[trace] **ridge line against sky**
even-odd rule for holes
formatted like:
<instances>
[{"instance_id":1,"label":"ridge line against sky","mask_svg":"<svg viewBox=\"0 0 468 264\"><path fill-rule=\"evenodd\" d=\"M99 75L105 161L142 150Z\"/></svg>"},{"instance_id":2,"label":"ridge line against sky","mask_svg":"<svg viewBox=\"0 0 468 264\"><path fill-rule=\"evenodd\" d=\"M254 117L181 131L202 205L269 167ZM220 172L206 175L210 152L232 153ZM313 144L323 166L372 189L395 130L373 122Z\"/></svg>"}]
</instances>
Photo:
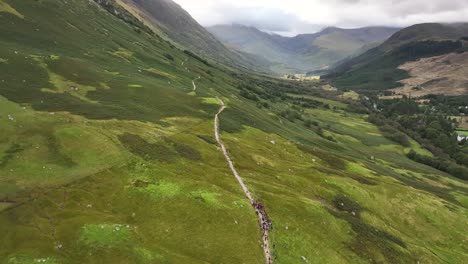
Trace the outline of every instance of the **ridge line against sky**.
<instances>
[{"instance_id":1,"label":"ridge line against sky","mask_svg":"<svg viewBox=\"0 0 468 264\"><path fill-rule=\"evenodd\" d=\"M283 35L292 36L303 33L314 33L326 27L331 26L346 28L356 28L370 26L406 27L414 24L430 22L440 22L451 23L468 21L468 0L462 0L336 0L329 0L325 1L319 0L243 0L173 0L192 15L202 26L211 26L221 24L240 24L255 27L263 31L272 32Z\"/></svg>"}]
</instances>

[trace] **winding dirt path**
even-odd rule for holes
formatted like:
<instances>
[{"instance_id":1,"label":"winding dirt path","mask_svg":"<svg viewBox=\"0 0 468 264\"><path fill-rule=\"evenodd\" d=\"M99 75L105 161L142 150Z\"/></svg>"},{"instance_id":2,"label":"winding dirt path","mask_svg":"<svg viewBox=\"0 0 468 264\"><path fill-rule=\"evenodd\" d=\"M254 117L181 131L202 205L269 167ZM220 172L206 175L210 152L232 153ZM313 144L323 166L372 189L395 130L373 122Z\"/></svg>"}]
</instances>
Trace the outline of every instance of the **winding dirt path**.
<instances>
[{"instance_id":1,"label":"winding dirt path","mask_svg":"<svg viewBox=\"0 0 468 264\"><path fill-rule=\"evenodd\" d=\"M243 191L246 196L256 212L262 233L263 250L264 250L266 261L267 264L272 264L272 260L269 241L269 232L271 227L271 223L265 211L263 206L253 198L248 188L234 166L225 146L220 137L219 130L219 116L226 108L224 102L220 99L218 99L221 104L221 107L218 112L215 116L214 123L214 128L215 136L216 140L220 147L233 174L237 180Z\"/></svg>"},{"instance_id":2,"label":"winding dirt path","mask_svg":"<svg viewBox=\"0 0 468 264\"><path fill-rule=\"evenodd\" d=\"M201 79L201 76L197 77L196 79L192 80L193 87L193 91L196 91L197 89L197 85L196 87L195 81Z\"/></svg>"}]
</instances>

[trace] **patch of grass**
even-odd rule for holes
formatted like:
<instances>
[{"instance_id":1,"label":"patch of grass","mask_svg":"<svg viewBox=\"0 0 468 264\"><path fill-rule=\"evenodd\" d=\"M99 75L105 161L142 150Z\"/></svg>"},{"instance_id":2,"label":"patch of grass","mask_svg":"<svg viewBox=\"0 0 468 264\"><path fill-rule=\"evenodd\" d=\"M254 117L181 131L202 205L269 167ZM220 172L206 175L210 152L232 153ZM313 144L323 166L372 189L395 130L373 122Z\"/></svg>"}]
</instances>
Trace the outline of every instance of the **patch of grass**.
<instances>
[{"instance_id":1,"label":"patch of grass","mask_svg":"<svg viewBox=\"0 0 468 264\"><path fill-rule=\"evenodd\" d=\"M134 53L132 51L122 48L118 48L118 50L114 52L110 53L113 55L129 63L131 63L131 61L133 57Z\"/></svg>"},{"instance_id":2,"label":"patch of grass","mask_svg":"<svg viewBox=\"0 0 468 264\"><path fill-rule=\"evenodd\" d=\"M329 211L331 214L348 222L351 226L353 230L357 235L350 247L353 251L364 258L371 260L371 262L379 262L383 260L382 257L387 261L393 263L401 261L403 259L411 260L412 258L406 255L399 249L395 246L402 248L406 248L405 243L400 239L384 231L378 229L367 224L359 218L363 208L356 202L343 195L337 195L333 201L335 208L343 213L339 213L333 210ZM373 251L377 248L377 252Z\"/></svg>"},{"instance_id":3,"label":"patch of grass","mask_svg":"<svg viewBox=\"0 0 468 264\"><path fill-rule=\"evenodd\" d=\"M107 250L119 248L125 245L129 245L131 241L132 231L129 226L124 225L120 224L89 224L82 227L80 231L80 243L94 251Z\"/></svg>"},{"instance_id":4,"label":"patch of grass","mask_svg":"<svg viewBox=\"0 0 468 264\"><path fill-rule=\"evenodd\" d=\"M21 14L15 9L7 3L2 0L0 0L0 12L4 12L12 14L19 18L24 19L24 15Z\"/></svg>"},{"instance_id":5,"label":"patch of grass","mask_svg":"<svg viewBox=\"0 0 468 264\"><path fill-rule=\"evenodd\" d=\"M208 98L203 98L203 103L208 104L216 105L220 105L220 103L218 99L216 98L210 97Z\"/></svg>"},{"instance_id":6,"label":"patch of grass","mask_svg":"<svg viewBox=\"0 0 468 264\"><path fill-rule=\"evenodd\" d=\"M62 262L53 257L36 257L36 258L29 256L26 254L20 254L8 258L5 263L6 264L33 264L37 263L54 264L58 264L62 263Z\"/></svg>"},{"instance_id":7,"label":"patch of grass","mask_svg":"<svg viewBox=\"0 0 468 264\"><path fill-rule=\"evenodd\" d=\"M217 198L222 195L221 194L212 192L202 191L194 191L196 192L191 192L190 194L193 198L202 202L210 206L219 207L224 207L224 204L220 202L221 201Z\"/></svg>"},{"instance_id":8,"label":"patch of grass","mask_svg":"<svg viewBox=\"0 0 468 264\"><path fill-rule=\"evenodd\" d=\"M147 68L149 69L145 69L145 72L149 73L154 76L160 78L164 78L172 80L176 80L177 78L174 76L168 73L155 68Z\"/></svg>"},{"instance_id":9,"label":"patch of grass","mask_svg":"<svg viewBox=\"0 0 468 264\"><path fill-rule=\"evenodd\" d=\"M2 168L6 166L11 159L13 159L14 155L24 150L24 149L20 144L14 143L5 151L1 159L0 160L0 168Z\"/></svg>"},{"instance_id":10,"label":"patch of grass","mask_svg":"<svg viewBox=\"0 0 468 264\"><path fill-rule=\"evenodd\" d=\"M202 156L201 156L200 152L188 145L182 143L176 142L173 143L175 149L180 156L186 159L194 161L198 161L202 160Z\"/></svg>"},{"instance_id":11,"label":"patch of grass","mask_svg":"<svg viewBox=\"0 0 468 264\"><path fill-rule=\"evenodd\" d=\"M177 157L177 153L172 150L166 146L162 144L155 144L149 143L139 136L132 134L126 133L118 137L120 141L130 152L146 160L151 160L167 162L173 161Z\"/></svg>"},{"instance_id":12,"label":"patch of grass","mask_svg":"<svg viewBox=\"0 0 468 264\"><path fill-rule=\"evenodd\" d=\"M358 100L359 98L359 94L353 91L349 91L351 92L344 92L342 96L345 99Z\"/></svg>"},{"instance_id":13,"label":"patch of grass","mask_svg":"<svg viewBox=\"0 0 468 264\"><path fill-rule=\"evenodd\" d=\"M197 135L197 137L198 137L206 142L210 144L216 145L217 143L216 139L213 136L209 135Z\"/></svg>"},{"instance_id":14,"label":"patch of grass","mask_svg":"<svg viewBox=\"0 0 468 264\"><path fill-rule=\"evenodd\" d=\"M147 194L151 199L155 199L157 200L163 198L169 198L174 197L180 194L181 193L181 189L179 185L174 183L168 182L157 182L159 183L152 184L148 184L145 188L140 188L137 190L141 193Z\"/></svg>"}]
</instances>

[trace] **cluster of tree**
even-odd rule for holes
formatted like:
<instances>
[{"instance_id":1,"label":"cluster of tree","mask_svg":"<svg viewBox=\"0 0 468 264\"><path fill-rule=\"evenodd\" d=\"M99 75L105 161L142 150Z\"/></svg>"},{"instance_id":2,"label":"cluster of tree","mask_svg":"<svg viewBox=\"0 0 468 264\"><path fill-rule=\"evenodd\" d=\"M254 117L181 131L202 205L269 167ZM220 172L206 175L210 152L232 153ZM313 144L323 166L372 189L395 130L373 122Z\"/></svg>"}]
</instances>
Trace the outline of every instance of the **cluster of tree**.
<instances>
[{"instance_id":1,"label":"cluster of tree","mask_svg":"<svg viewBox=\"0 0 468 264\"><path fill-rule=\"evenodd\" d=\"M170 54L166 53L164 53L164 57L165 57L170 60L173 61L174 61L174 57Z\"/></svg>"},{"instance_id":2,"label":"cluster of tree","mask_svg":"<svg viewBox=\"0 0 468 264\"><path fill-rule=\"evenodd\" d=\"M464 180L468 180L468 168L464 166L455 163L449 160L440 158L434 158L422 155L417 154L415 151L411 150L407 155L410 159L448 173L456 177Z\"/></svg>"},{"instance_id":3,"label":"cluster of tree","mask_svg":"<svg viewBox=\"0 0 468 264\"><path fill-rule=\"evenodd\" d=\"M468 163L468 149L465 142L458 143L455 130L456 124L449 116L453 114L453 110L459 108L458 103L464 104L456 99L434 97L435 99L430 98L424 105L420 105L414 100L407 98L377 101L376 105L378 110L374 110L367 120L379 126L386 137L404 146L410 146L408 135L434 154L437 158L432 158L412 153L408 156L412 159L459 177L463 177L468 169L466 166Z\"/></svg>"},{"instance_id":4,"label":"cluster of tree","mask_svg":"<svg viewBox=\"0 0 468 264\"><path fill-rule=\"evenodd\" d=\"M184 53L193 58L199 61L208 66L210 66L210 63L205 59L188 50L184 50Z\"/></svg>"},{"instance_id":5,"label":"cluster of tree","mask_svg":"<svg viewBox=\"0 0 468 264\"><path fill-rule=\"evenodd\" d=\"M299 105L304 108L311 108L315 109L316 108L320 108L331 109L332 107L328 104L315 100L307 98L301 97L294 97L288 96L287 98L291 101L296 105Z\"/></svg>"},{"instance_id":6,"label":"cluster of tree","mask_svg":"<svg viewBox=\"0 0 468 264\"><path fill-rule=\"evenodd\" d=\"M299 111L298 109L293 107L294 108L284 110L279 113L280 116L292 122L293 122L296 120L304 121L304 119L302 115Z\"/></svg>"},{"instance_id":7,"label":"cluster of tree","mask_svg":"<svg viewBox=\"0 0 468 264\"><path fill-rule=\"evenodd\" d=\"M454 96L432 95L428 95L423 98L427 100L424 104L432 108L432 107L436 109L441 112L445 113L450 116L468 115L468 95Z\"/></svg>"}]
</instances>

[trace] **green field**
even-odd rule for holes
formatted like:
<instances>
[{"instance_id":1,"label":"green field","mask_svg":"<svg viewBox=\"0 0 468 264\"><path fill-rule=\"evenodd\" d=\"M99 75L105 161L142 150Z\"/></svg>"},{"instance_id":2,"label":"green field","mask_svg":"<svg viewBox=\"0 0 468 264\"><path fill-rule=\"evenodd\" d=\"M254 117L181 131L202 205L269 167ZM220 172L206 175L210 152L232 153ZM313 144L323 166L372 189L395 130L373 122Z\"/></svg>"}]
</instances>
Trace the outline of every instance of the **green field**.
<instances>
[{"instance_id":1,"label":"green field","mask_svg":"<svg viewBox=\"0 0 468 264\"><path fill-rule=\"evenodd\" d=\"M462 130L457 130L457 133L463 135L468 136L468 131Z\"/></svg>"},{"instance_id":2,"label":"green field","mask_svg":"<svg viewBox=\"0 0 468 264\"><path fill-rule=\"evenodd\" d=\"M323 98L318 97L314 96L308 95L292 94L290 93L286 95L296 98L304 98L318 101L329 105L332 107L342 108L343 109L347 107L347 105L341 102Z\"/></svg>"},{"instance_id":3,"label":"green field","mask_svg":"<svg viewBox=\"0 0 468 264\"><path fill-rule=\"evenodd\" d=\"M304 263L302 256L310 263L466 263L468 259L465 230L468 229L468 186L465 182L406 158L409 149L387 140L377 127L365 121L367 116L350 113L342 109L301 109L304 119L314 120L333 141L318 135L316 126L306 127L299 119L292 122L277 114L293 107L293 102L273 96L269 99L260 97L260 102L268 102L268 108L240 96L239 82L267 83L254 88L267 92L292 85L284 81L231 69L210 61L208 65L176 48L161 38L136 29L87 0L52 1L24 1L2 0L0 4L0 57L6 63L0 63L0 238L0 263L12 264L25 263L264 263L260 232L256 217L214 140L213 119L219 107L216 97L222 98L229 106L221 116L221 135L239 172L256 198L264 203L273 222L271 238L275 263ZM321 98L314 99L343 108L343 103ZM5 2L25 18L3 10ZM431 155L413 141L411 149ZM193 92L192 81L198 77L197 90Z\"/></svg>"}]
</instances>

